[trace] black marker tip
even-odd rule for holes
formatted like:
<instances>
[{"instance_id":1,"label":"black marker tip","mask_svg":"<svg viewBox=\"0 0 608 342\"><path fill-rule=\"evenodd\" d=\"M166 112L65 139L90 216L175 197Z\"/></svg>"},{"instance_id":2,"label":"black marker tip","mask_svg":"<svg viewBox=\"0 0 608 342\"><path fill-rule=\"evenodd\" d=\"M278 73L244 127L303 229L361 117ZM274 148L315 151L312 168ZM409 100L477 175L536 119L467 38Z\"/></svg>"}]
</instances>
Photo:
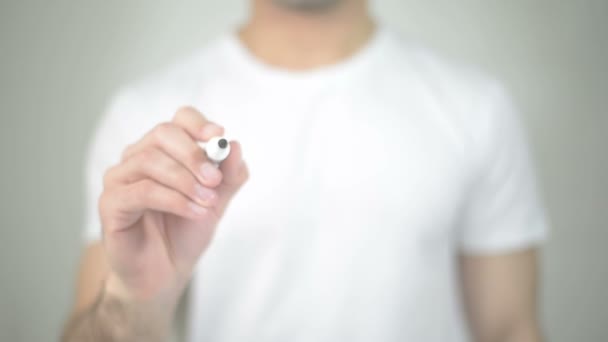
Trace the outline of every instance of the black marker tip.
<instances>
[{"instance_id":1,"label":"black marker tip","mask_svg":"<svg viewBox=\"0 0 608 342\"><path fill-rule=\"evenodd\" d=\"M218 146L223 149L227 147L228 143L226 139L223 138L218 141Z\"/></svg>"}]
</instances>

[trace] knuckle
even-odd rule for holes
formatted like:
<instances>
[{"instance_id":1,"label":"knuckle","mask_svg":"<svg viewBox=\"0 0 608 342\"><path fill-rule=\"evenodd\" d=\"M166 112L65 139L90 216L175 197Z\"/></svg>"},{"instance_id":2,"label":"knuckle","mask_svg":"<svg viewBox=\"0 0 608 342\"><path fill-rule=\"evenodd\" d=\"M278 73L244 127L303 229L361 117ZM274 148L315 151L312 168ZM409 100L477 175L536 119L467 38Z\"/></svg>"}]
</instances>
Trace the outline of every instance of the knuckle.
<instances>
[{"instance_id":1,"label":"knuckle","mask_svg":"<svg viewBox=\"0 0 608 342\"><path fill-rule=\"evenodd\" d=\"M108 202L107 198L108 196L106 191L104 191L98 198L97 206L99 213L104 213L107 209L108 205L107 201Z\"/></svg>"},{"instance_id":2,"label":"knuckle","mask_svg":"<svg viewBox=\"0 0 608 342\"><path fill-rule=\"evenodd\" d=\"M130 144L122 151L121 156L121 161L122 161L126 160L129 155L130 155L132 150L134 146L134 144Z\"/></svg>"},{"instance_id":3,"label":"knuckle","mask_svg":"<svg viewBox=\"0 0 608 342\"><path fill-rule=\"evenodd\" d=\"M194 186L194 181L190 175L186 172L184 172L182 165L172 164L166 172L165 176L167 177L167 181L175 187L179 189L188 189L189 186Z\"/></svg>"},{"instance_id":4,"label":"knuckle","mask_svg":"<svg viewBox=\"0 0 608 342\"><path fill-rule=\"evenodd\" d=\"M152 134L153 138L157 141L162 141L169 133L173 128L173 124L172 124L168 122L164 122L159 124L153 129Z\"/></svg>"},{"instance_id":5,"label":"knuckle","mask_svg":"<svg viewBox=\"0 0 608 342\"><path fill-rule=\"evenodd\" d=\"M102 192L98 198L97 205L98 212L100 216L104 216L108 214L111 210L112 208L112 204L116 202L112 200L112 193L106 190Z\"/></svg>"},{"instance_id":6,"label":"knuckle","mask_svg":"<svg viewBox=\"0 0 608 342\"><path fill-rule=\"evenodd\" d=\"M169 204L175 212L185 213L189 211L189 202L183 198L176 196L172 199Z\"/></svg>"},{"instance_id":7,"label":"knuckle","mask_svg":"<svg viewBox=\"0 0 608 342\"><path fill-rule=\"evenodd\" d=\"M170 210L170 211L178 213L183 212L187 209L188 203L183 196L179 195L175 192L169 192L159 200L163 207Z\"/></svg>"},{"instance_id":8,"label":"knuckle","mask_svg":"<svg viewBox=\"0 0 608 342\"><path fill-rule=\"evenodd\" d=\"M201 164L205 161L204 153L202 149L194 145L187 154L188 162L195 166Z\"/></svg>"},{"instance_id":9,"label":"knuckle","mask_svg":"<svg viewBox=\"0 0 608 342\"><path fill-rule=\"evenodd\" d=\"M223 126L214 122L209 121L204 125L205 129L210 129L206 127L213 127L211 128L215 131L214 133L218 136L223 136L225 132L225 130Z\"/></svg>"},{"instance_id":10,"label":"knuckle","mask_svg":"<svg viewBox=\"0 0 608 342\"><path fill-rule=\"evenodd\" d=\"M182 105L184 106L180 106L176 111L175 116L181 116L186 114L187 115L197 110L192 106L188 105Z\"/></svg>"},{"instance_id":11,"label":"knuckle","mask_svg":"<svg viewBox=\"0 0 608 342\"><path fill-rule=\"evenodd\" d=\"M98 203L98 209L99 217L101 225L102 232L107 233L113 232L114 228L119 226L120 222L117 216L116 209L117 209L114 204L116 201L112 199L112 195L108 192L104 192L99 196Z\"/></svg>"},{"instance_id":12,"label":"knuckle","mask_svg":"<svg viewBox=\"0 0 608 342\"><path fill-rule=\"evenodd\" d=\"M150 163L154 163L158 156L158 154L156 150L152 149L145 149L140 152L137 156L137 158L138 164L142 165L146 165Z\"/></svg>"},{"instance_id":13,"label":"knuckle","mask_svg":"<svg viewBox=\"0 0 608 342\"><path fill-rule=\"evenodd\" d=\"M104 188L105 188L109 187L112 182L114 170L115 170L115 166L108 168L104 173L102 177L102 183Z\"/></svg>"},{"instance_id":14,"label":"knuckle","mask_svg":"<svg viewBox=\"0 0 608 342\"><path fill-rule=\"evenodd\" d=\"M180 178L176 183L179 189L183 192L189 195L192 195L197 196L196 191L198 182L192 177L188 177L186 178Z\"/></svg>"},{"instance_id":15,"label":"knuckle","mask_svg":"<svg viewBox=\"0 0 608 342\"><path fill-rule=\"evenodd\" d=\"M177 120L189 117L194 115L198 116L202 116L198 110L192 106L186 105L177 109L174 116L174 120Z\"/></svg>"},{"instance_id":16,"label":"knuckle","mask_svg":"<svg viewBox=\"0 0 608 342\"><path fill-rule=\"evenodd\" d=\"M151 195L154 190L154 184L151 180L147 179L138 183L138 185L134 190L134 195L138 201L144 201Z\"/></svg>"}]
</instances>

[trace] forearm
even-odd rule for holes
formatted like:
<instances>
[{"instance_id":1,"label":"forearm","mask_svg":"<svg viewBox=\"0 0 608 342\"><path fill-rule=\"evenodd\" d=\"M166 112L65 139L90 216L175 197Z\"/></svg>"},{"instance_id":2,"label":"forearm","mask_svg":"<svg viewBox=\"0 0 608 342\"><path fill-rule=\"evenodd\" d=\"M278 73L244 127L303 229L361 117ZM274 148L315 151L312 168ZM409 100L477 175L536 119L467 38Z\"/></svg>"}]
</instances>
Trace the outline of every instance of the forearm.
<instances>
[{"instance_id":1,"label":"forearm","mask_svg":"<svg viewBox=\"0 0 608 342\"><path fill-rule=\"evenodd\" d=\"M70 319L63 333L62 342L137 342L141 341L152 342L162 342L167 341L170 334L173 315L173 306L169 305L164 307L154 304L139 302L129 302L103 291L95 303L86 311L76 315Z\"/></svg>"},{"instance_id":2,"label":"forearm","mask_svg":"<svg viewBox=\"0 0 608 342\"><path fill-rule=\"evenodd\" d=\"M477 332L475 340L477 342L542 342L545 341L537 324L527 323L523 323L521 324L516 324L504 329L496 329L492 331L481 332Z\"/></svg>"},{"instance_id":3,"label":"forearm","mask_svg":"<svg viewBox=\"0 0 608 342\"><path fill-rule=\"evenodd\" d=\"M533 324L527 324L517 327L515 327L508 332L506 337L496 342L540 342L544 341L537 325Z\"/></svg>"}]
</instances>

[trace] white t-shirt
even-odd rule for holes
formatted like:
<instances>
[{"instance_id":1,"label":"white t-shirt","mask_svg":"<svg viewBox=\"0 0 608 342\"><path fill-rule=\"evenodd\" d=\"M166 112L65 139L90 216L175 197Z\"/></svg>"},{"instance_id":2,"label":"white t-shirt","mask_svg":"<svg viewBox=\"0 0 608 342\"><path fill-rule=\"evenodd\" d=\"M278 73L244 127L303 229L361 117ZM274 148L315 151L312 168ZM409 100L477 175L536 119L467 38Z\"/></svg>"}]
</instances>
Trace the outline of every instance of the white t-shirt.
<instances>
[{"instance_id":1,"label":"white t-shirt","mask_svg":"<svg viewBox=\"0 0 608 342\"><path fill-rule=\"evenodd\" d=\"M189 321L189 341L317 341L466 341L467 337L458 286L456 260L457 253L501 253L536 244L546 236L546 222L537 195L527 149L514 105L499 83L470 68L444 61L422 48L409 44L387 29L382 27L364 49L341 63L305 72L292 72L265 65L248 52L233 33L226 34L186 60L118 92L95 134L87 170L89 211L86 238L91 241L101 236L96 204L104 170L119 160L122 149L160 122L170 120L178 106L193 105L226 128L228 137L240 140L251 178L231 203L212 244L198 264L192 288Z\"/></svg>"}]
</instances>

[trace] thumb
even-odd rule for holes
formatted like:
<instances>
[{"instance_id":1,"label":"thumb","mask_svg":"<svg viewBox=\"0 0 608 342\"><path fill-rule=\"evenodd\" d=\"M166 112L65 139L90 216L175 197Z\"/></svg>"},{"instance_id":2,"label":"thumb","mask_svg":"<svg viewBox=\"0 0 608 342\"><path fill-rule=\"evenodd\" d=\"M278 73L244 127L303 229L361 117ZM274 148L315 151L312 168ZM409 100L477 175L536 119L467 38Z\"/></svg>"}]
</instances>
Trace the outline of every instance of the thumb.
<instances>
[{"instance_id":1,"label":"thumb","mask_svg":"<svg viewBox=\"0 0 608 342\"><path fill-rule=\"evenodd\" d=\"M221 216L234 195L249 178L249 171L246 164L242 158L242 151L240 143L236 141L230 141L230 156L221 163L220 168L223 175L222 182L217 188L219 200L217 207L219 216Z\"/></svg>"}]
</instances>

